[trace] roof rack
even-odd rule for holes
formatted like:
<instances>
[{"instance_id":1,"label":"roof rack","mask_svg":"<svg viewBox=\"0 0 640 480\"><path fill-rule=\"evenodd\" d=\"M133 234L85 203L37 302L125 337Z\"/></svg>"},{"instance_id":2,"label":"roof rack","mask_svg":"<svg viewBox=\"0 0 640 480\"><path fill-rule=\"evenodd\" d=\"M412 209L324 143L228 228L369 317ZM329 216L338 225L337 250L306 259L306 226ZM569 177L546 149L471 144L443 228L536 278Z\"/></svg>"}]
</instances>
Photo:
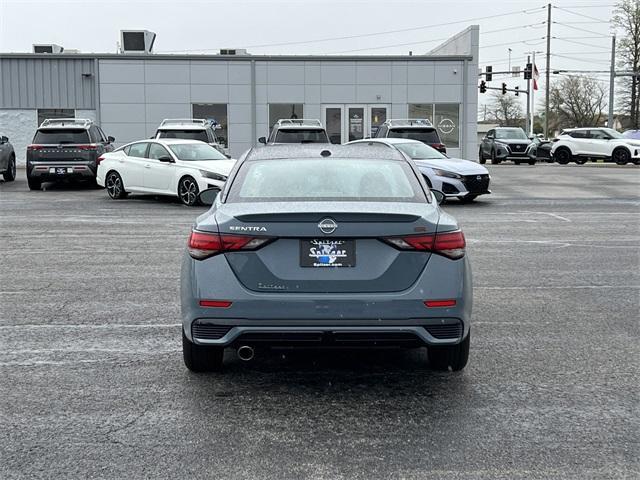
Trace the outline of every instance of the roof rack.
<instances>
[{"instance_id":1,"label":"roof rack","mask_svg":"<svg viewBox=\"0 0 640 480\"><path fill-rule=\"evenodd\" d=\"M55 118L51 119L45 119L40 126L41 127L66 126L83 127L83 128L91 126L93 123L93 121L89 119L73 118Z\"/></svg>"},{"instance_id":2,"label":"roof rack","mask_svg":"<svg viewBox=\"0 0 640 480\"><path fill-rule=\"evenodd\" d=\"M385 121L384 124L388 126L429 126L429 127L433 126L429 119L421 119L416 118L412 119L390 119Z\"/></svg>"},{"instance_id":3,"label":"roof rack","mask_svg":"<svg viewBox=\"0 0 640 480\"><path fill-rule=\"evenodd\" d=\"M279 119L276 123L276 125L281 126L297 126L318 127L323 128L321 121L317 119Z\"/></svg>"},{"instance_id":4,"label":"roof rack","mask_svg":"<svg viewBox=\"0 0 640 480\"><path fill-rule=\"evenodd\" d=\"M186 125L184 124L195 125L205 127L209 126L211 122L207 120L203 119L195 119L192 118L188 119L165 119L161 121L160 127L171 125Z\"/></svg>"}]
</instances>

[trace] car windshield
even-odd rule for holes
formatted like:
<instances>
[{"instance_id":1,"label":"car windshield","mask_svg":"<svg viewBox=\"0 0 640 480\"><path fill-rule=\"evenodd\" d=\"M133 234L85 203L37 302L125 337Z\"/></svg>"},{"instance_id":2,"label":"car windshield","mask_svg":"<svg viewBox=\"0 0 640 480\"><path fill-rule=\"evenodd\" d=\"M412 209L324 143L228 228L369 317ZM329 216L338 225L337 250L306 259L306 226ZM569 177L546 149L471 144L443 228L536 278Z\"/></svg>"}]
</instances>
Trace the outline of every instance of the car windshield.
<instances>
[{"instance_id":1,"label":"car windshield","mask_svg":"<svg viewBox=\"0 0 640 480\"><path fill-rule=\"evenodd\" d=\"M170 130L160 130L159 133L158 138L177 139L195 140L199 140L207 143L209 142L206 130L185 129L185 130L172 129Z\"/></svg>"},{"instance_id":2,"label":"car windshield","mask_svg":"<svg viewBox=\"0 0 640 480\"><path fill-rule=\"evenodd\" d=\"M622 134L615 130L610 128L604 128L603 131L604 131L612 138L625 138Z\"/></svg>"},{"instance_id":3,"label":"car windshield","mask_svg":"<svg viewBox=\"0 0 640 480\"><path fill-rule=\"evenodd\" d=\"M195 161L218 160L226 160L227 157L211 146L207 144L187 143L189 144L181 144L167 145L169 148L179 160L186 161Z\"/></svg>"},{"instance_id":4,"label":"car windshield","mask_svg":"<svg viewBox=\"0 0 640 480\"><path fill-rule=\"evenodd\" d=\"M496 129L496 138L499 139L528 140L528 138L523 130L519 128L515 128L511 129Z\"/></svg>"},{"instance_id":5,"label":"car windshield","mask_svg":"<svg viewBox=\"0 0 640 480\"><path fill-rule=\"evenodd\" d=\"M317 129L281 129L276 133L275 143L329 143L329 141L325 131Z\"/></svg>"},{"instance_id":6,"label":"car windshield","mask_svg":"<svg viewBox=\"0 0 640 480\"><path fill-rule=\"evenodd\" d=\"M42 129L37 131L33 141L34 144L86 144L90 142L88 131L84 129Z\"/></svg>"},{"instance_id":7,"label":"car windshield","mask_svg":"<svg viewBox=\"0 0 640 480\"><path fill-rule=\"evenodd\" d=\"M251 160L243 164L230 188L227 202L327 201L412 202L416 203L427 202L425 194L411 166L406 161L372 159L336 158L306 159L283 159Z\"/></svg>"},{"instance_id":8,"label":"car windshield","mask_svg":"<svg viewBox=\"0 0 640 480\"><path fill-rule=\"evenodd\" d=\"M396 147L406 154L411 158L415 160L440 159L447 159L447 157L439 152L433 148L423 143L412 142L410 143L403 143L395 144Z\"/></svg>"},{"instance_id":9,"label":"car windshield","mask_svg":"<svg viewBox=\"0 0 640 480\"><path fill-rule=\"evenodd\" d=\"M625 138L630 139L635 139L640 140L640 130L629 130L625 132L621 135Z\"/></svg>"},{"instance_id":10,"label":"car windshield","mask_svg":"<svg viewBox=\"0 0 640 480\"><path fill-rule=\"evenodd\" d=\"M415 140L429 144L439 144L440 142L439 136L434 128L393 128L395 129L390 129L387 136L390 138L402 138Z\"/></svg>"}]
</instances>

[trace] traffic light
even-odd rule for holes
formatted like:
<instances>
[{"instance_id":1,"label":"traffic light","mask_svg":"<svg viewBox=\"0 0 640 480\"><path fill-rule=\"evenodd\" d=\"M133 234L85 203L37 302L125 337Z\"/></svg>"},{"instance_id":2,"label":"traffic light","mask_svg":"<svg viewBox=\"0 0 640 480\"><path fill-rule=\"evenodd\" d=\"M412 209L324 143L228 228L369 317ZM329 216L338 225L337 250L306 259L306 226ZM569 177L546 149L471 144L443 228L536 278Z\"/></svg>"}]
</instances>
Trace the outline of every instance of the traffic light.
<instances>
[{"instance_id":1,"label":"traffic light","mask_svg":"<svg viewBox=\"0 0 640 480\"><path fill-rule=\"evenodd\" d=\"M507 93L507 84L503 82L502 85L502 93L503 95Z\"/></svg>"},{"instance_id":2,"label":"traffic light","mask_svg":"<svg viewBox=\"0 0 640 480\"><path fill-rule=\"evenodd\" d=\"M485 93L486 91L486 83L483 79L480 83L480 93Z\"/></svg>"},{"instance_id":3,"label":"traffic light","mask_svg":"<svg viewBox=\"0 0 640 480\"><path fill-rule=\"evenodd\" d=\"M527 80L533 79L532 78L532 63L527 63L524 72L524 79Z\"/></svg>"},{"instance_id":4,"label":"traffic light","mask_svg":"<svg viewBox=\"0 0 640 480\"><path fill-rule=\"evenodd\" d=\"M492 66L486 66L485 73L485 78L487 82L490 82L492 79Z\"/></svg>"},{"instance_id":5,"label":"traffic light","mask_svg":"<svg viewBox=\"0 0 640 480\"><path fill-rule=\"evenodd\" d=\"M519 96L519 86L515 86L514 88L515 92L515 96Z\"/></svg>"}]
</instances>

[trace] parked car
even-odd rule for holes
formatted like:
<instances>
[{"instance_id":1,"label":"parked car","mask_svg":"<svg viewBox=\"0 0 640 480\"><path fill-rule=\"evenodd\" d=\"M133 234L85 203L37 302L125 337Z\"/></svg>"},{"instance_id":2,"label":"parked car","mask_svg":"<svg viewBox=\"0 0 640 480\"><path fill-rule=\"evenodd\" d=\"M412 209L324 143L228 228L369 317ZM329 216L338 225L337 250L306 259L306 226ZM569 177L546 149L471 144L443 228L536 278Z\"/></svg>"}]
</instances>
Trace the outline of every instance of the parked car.
<instances>
[{"instance_id":1,"label":"parked car","mask_svg":"<svg viewBox=\"0 0 640 480\"><path fill-rule=\"evenodd\" d=\"M314 119L280 119L274 125L268 137L260 137L257 142L267 145L280 144L325 143L330 143L325 129L320 120Z\"/></svg>"},{"instance_id":2,"label":"parked car","mask_svg":"<svg viewBox=\"0 0 640 480\"><path fill-rule=\"evenodd\" d=\"M219 127L206 119L164 119L156 131L153 139L175 139L198 140L208 144L215 148L222 153L226 155L225 147L214 131Z\"/></svg>"},{"instance_id":3,"label":"parked car","mask_svg":"<svg viewBox=\"0 0 640 480\"><path fill-rule=\"evenodd\" d=\"M107 137L99 126L95 125L93 121L88 119L61 118L57 119L46 119L37 130L33 139L32 144L28 145L26 157L28 186L32 190L40 190L43 182L76 179L95 181L98 161L98 157L113 150L112 142L116 139L111 136Z\"/></svg>"},{"instance_id":4,"label":"parked car","mask_svg":"<svg viewBox=\"0 0 640 480\"><path fill-rule=\"evenodd\" d=\"M441 140L437 130L428 119L391 119L386 121L378 128L375 138L400 138L416 140L421 142L434 148L440 152L446 154L446 146Z\"/></svg>"},{"instance_id":5,"label":"parked car","mask_svg":"<svg viewBox=\"0 0 640 480\"><path fill-rule=\"evenodd\" d=\"M429 190L415 164L399 152L389 148L343 145L292 145L253 149L237 165L209 211L198 218L189 237L181 271L181 308L184 364L192 371L221 370L224 348L235 348L241 360L251 359L255 347L300 346L384 346L427 347L430 365L437 369L462 370L468 361L472 296L471 272L465 250L465 238L455 219L438 208L442 193ZM200 195L204 203L213 201L207 190Z\"/></svg>"},{"instance_id":6,"label":"parked car","mask_svg":"<svg viewBox=\"0 0 640 480\"><path fill-rule=\"evenodd\" d=\"M492 193L489 189L490 177L488 170L483 166L475 162L462 159L450 158L431 147L419 141L399 138L388 138L384 139L371 139L351 142L347 145L360 145L364 146L383 145L396 149L405 154L415 162L429 187L443 192L446 198L457 198L463 202L472 202L480 195Z\"/></svg>"},{"instance_id":7,"label":"parked car","mask_svg":"<svg viewBox=\"0 0 640 480\"><path fill-rule=\"evenodd\" d=\"M517 166L521 163L527 163L533 166L536 162L536 158L529 147L532 142L521 127L498 127L497 128L489 130L481 142L479 150L479 163L484 164L488 158L492 164L497 164L507 160L512 160Z\"/></svg>"},{"instance_id":8,"label":"parked car","mask_svg":"<svg viewBox=\"0 0 640 480\"><path fill-rule=\"evenodd\" d=\"M123 199L130 193L136 193L175 196L184 204L190 206L197 205L199 192L209 188L221 189L235 162L229 159L213 147L198 140L188 140L169 139L165 140L150 140L133 142L99 158L97 181L99 185L105 187L109 196L113 199Z\"/></svg>"},{"instance_id":9,"label":"parked car","mask_svg":"<svg viewBox=\"0 0 640 480\"><path fill-rule=\"evenodd\" d=\"M640 140L640 130L628 130L624 132L623 131L622 135L625 139L626 138L634 140Z\"/></svg>"},{"instance_id":10,"label":"parked car","mask_svg":"<svg viewBox=\"0 0 640 480\"><path fill-rule=\"evenodd\" d=\"M14 149L7 136L2 135L0 138L0 172L6 182L10 182L16 179L16 158Z\"/></svg>"},{"instance_id":11,"label":"parked car","mask_svg":"<svg viewBox=\"0 0 640 480\"><path fill-rule=\"evenodd\" d=\"M631 162L640 165L640 140L626 138L614 129L606 128L575 128L563 130L559 136L554 140L551 151L552 158L558 163L566 164L572 161L578 164L583 164L590 160L596 160L615 161L619 166Z\"/></svg>"},{"instance_id":12,"label":"parked car","mask_svg":"<svg viewBox=\"0 0 640 480\"><path fill-rule=\"evenodd\" d=\"M545 139L534 135L531 139L532 143L529 145L527 155L537 160L535 161L552 162L550 154L552 144L551 140Z\"/></svg>"}]
</instances>

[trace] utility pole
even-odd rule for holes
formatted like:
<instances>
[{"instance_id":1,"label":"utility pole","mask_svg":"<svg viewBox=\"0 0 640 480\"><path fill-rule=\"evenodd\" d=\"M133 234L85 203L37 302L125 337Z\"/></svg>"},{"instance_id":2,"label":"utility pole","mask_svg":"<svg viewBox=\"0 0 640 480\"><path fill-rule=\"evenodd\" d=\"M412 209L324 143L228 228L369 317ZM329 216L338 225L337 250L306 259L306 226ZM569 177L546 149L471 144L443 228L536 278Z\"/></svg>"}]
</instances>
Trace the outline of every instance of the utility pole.
<instances>
[{"instance_id":1,"label":"utility pole","mask_svg":"<svg viewBox=\"0 0 640 480\"><path fill-rule=\"evenodd\" d=\"M614 98L615 76L616 76L615 69L615 57L616 37L614 34L612 37L611 62L610 72L609 99L608 112L607 127L613 128L614 102Z\"/></svg>"},{"instance_id":2,"label":"utility pole","mask_svg":"<svg viewBox=\"0 0 640 480\"><path fill-rule=\"evenodd\" d=\"M531 110L530 85L531 81L528 77L527 82L527 97L526 120L526 130L531 134L532 134L532 130L530 130L531 120ZM527 62L526 65L530 65L530 57L528 54L527 58ZM526 68L525 66L525 70L526 72Z\"/></svg>"},{"instance_id":3,"label":"utility pole","mask_svg":"<svg viewBox=\"0 0 640 480\"><path fill-rule=\"evenodd\" d=\"M545 116L544 137L549 139L549 113L550 91L550 65L551 21L551 12L552 6L550 2L547 6L548 12L547 22L546 63L546 84L545 89L546 93L545 106Z\"/></svg>"},{"instance_id":4,"label":"utility pole","mask_svg":"<svg viewBox=\"0 0 640 480\"><path fill-rule=\"evenodd\" d=\"M534 98L535 88L531 90L530 98L531 107L531 121L530 132L533 136L534 130L535 109L535 105ZM536 70L535 59L536 52L535 49L532 53L532 79L533 79L533 75Z\"/></svg>"}]
</instances>

